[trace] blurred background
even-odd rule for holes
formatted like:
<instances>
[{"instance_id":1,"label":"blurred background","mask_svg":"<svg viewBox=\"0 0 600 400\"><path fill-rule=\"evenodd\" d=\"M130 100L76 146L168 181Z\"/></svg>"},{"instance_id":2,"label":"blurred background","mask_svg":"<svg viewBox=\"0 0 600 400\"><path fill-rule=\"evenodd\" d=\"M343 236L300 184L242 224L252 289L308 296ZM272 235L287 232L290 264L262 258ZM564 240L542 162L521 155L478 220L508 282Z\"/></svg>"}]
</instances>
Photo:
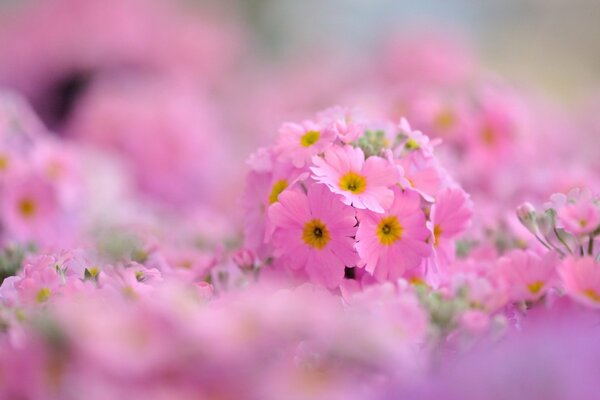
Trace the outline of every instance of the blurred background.
<instances>
[{"instance_id":1,"label":"blurred background","mask_svg":"<svg viewBox=\"0 0 600 400\"><path fill-rule=\"evenodd\" d=\"M559 97L571 100L587 93L592 85L597 85L600 72L600 53L598 17L600 13L600 3L593 0L576 0L568 2L557 0L517 0L495 1L455 0L441 2L433 0L414 1L380 0L310 0L303 1L282 0L238 0L237 6L248 21L263 48L274 57L286 57L320 46L355 54L359 57L370 57L372 49L390 33L429 28L439 31L450 31L468 41L479 54L486 65L504 75L526 83L536 85Z\"/></svg>"},{"instance_id":2,"label":"blurred background","mask_svg":"<svg viewBox=\"0 0 600 400\"><path fill-rule=\"evenodd\" d=\"M433 0L412 1L394 0L176 0L168 2L177 8L193 6L195 13L213 15L217 10L228 23L233 22L244 28L238 33L244 36L244 49L239 62L247 64L247 58L258 57L264 61L275 63L300 57L305 54L318 51L328 51L337 56L353 56L356 60L378 56L373 50L392 33L400 33L416 29L423 30L431 29L441 33L450 32L468 43L482 59L484 64L503 75L527 84L536 85L561 98L573 100L588 93L598 83L600 67L600 46L597 40L600 30L597 22L600 14L600 3L593 0L575 0L568 2L557 0L516 0L494 1L456 0L441 2ZM15 10L28 4L49 3L54 1L17 0L0 0L0 11L5 21L16 19ZM89 4L98 3L98 8L112 8L114 2L88 1L55 1L53 3ZM146 8L157 1L138 1L140 9ZM52 13L48 13L47 20L43 21L49 31L52 26ZM107 23L104 27L110 36L111 26ZM87 32L83 28L79 35L85 36ZM198 25L206 23L199 18Z\"/></svg>"}]
</instances>

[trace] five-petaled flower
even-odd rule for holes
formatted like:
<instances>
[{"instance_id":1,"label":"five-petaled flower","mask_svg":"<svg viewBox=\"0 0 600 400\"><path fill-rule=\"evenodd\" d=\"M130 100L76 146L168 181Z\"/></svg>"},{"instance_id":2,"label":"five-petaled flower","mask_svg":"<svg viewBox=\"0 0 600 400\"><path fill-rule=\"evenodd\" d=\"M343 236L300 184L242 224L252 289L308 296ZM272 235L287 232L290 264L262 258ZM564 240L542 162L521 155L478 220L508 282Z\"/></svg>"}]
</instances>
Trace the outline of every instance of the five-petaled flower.
<instances>
[{"instance_id":1,"label":"five-petaled flower","mask_svg":"<svg viewBox=\"0 0 600 400\"><path fill-rule=\"evenodd\" d=\"M268 214L274 228L272 239L276 252L282 264L292 269L303 270L311 280L330 288L338 287L344 276L345 266L355 266L357 262L356 252L353 247L356 221L354 209L346 206L339 200L338 196L330 192L326 186L321 184L313 184L308 189L308 194L293 190L287 190L279 195L279 201L270 206Z\"/></svg>"}]
</instances>

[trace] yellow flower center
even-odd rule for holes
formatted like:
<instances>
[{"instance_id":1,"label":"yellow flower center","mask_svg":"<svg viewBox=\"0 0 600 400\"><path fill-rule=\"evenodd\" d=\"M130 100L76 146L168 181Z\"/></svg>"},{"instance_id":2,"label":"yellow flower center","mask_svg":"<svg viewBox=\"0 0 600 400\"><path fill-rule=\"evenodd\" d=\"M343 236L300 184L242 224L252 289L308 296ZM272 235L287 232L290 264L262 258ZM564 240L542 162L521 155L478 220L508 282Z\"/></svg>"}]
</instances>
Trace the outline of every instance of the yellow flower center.
<instances>
[{"instance_id":1,"label":"yellow flower center","mask_svg":"<svg viewBox=\"0 0 600 400\"><path fill-rule=\"evenodd\" d=\"M143 272L141 271L135 271L135 276L137 281L140 282L144 281L145 280L145 276Z\"/></svg>"},{"instance_id":2,"label":"yellow flower center","mask_svg":"<svg viewBox=\"0 0 600 400\"><path fill-rule=\"evenodd\" d=\"M413 139L411 138L407 140L407 141L405 144L405 149L410 150L416 150L420 148L420 145Z\"/></svg>"},{"instance_id":3,"label":"yellow flower center","mask_svg":"<svg viewBox=\"0 0 600 400\"><path fill-rule=\"evenodd\" d=\"M22 198L18 204L18 210L22 216L26 218L30 218L34 216L36 214L37 210L37 206L35 202L31 199L29 198Z\"/></svg>"},{"instance_id":4,"label":"yellow flower center","mask_svg":"<svg viewBox=\"0 0 600 400\"><path fill-rule=\"evenodd\" d=\"M527 285L527 287L531 293L535 295L535 294L539 293L542 288L543 288L544 284L542 281L537 281Z\"/></svg>"},{"instance_id":5,"label":"yellow flower center","mask_svg":"<svg viewBox=\"0 0 600 400\"><path fill-rule=\"evenodd\" d=\"M376 233L380 241L384 245L391 245L402 237L403 229L396 216L390 216L382 219L377 226Z\"/></svg>"},{"instance_id":6,"label":"yellow flower center","mask_svg":"<svg viewBox=\"0 0 600 400\"><path fill-rule=\"evenodd\" d=\"M600 304L600 294L593 289L588 289L584 291L583 294L590 299L595 302L599 302Z\"/></svg>"},{"instance_id":7,"label":"yellow flower center","mask_svg":"<svg viewBox=\"0 0 600 400\"><path fill-rule=\"evenodd\" d=\"M439 224L435 224L434 227L433 231L434 243L433 241L434 246L437 246L439 243L439 239L443 232L441 227Z\"/></svg>"},{"instance_id":8,"label":"yellow flower center","mask_svg":"<svg viewBox=\"0 0 600 400\"><path fill-rule=\"evenodd\" d=\"M278 196L287 188L288 184L287 180L283 179L277 181L273 184L271 192L270 192L268 200L269 200L269 204L272 204L278 201Z\"/></svg>"},{"instance_id":9,"label":"yellow flower center","mask_svg":"<svg viewBox=\"0 0 600 400\"><path fill-rule=\"evenodd\" d=\"M36 302L38 303L42 303L48 300L51 294L51 293L50 289L46 288L43 288L39 290L36 295Z\"/></svg>"},{"instance_id":10,"label":"yellow flower center","mask_svg":"<svg viewBox=\"0 0 600 400\"><path fill-rule=\"evenodd\" d=\"M450 110L444 110L436 115L434 119L434 124L437 128L444 129L448 129L454 126L456 119L454 113Z\"/></svg>"},{"instance_id":11,"label":"yellow flower center","mask_svg":"<svg viewBox=\"0 0 600 400\"><path fill-rule=\"evenodd\" d=\"M328 243L330 240L330 234L325 224L321 220L317 219L312 219L305 224L302 236L303 241L308 245L315 248L319 250L323 249Z\"/></svg>"},{"instance_id":12,"label":"yellow flower center","mask_svg":"<svg viewBox=\"0 0 600 400\"><path fill-rule=\"evenodd\" d=\"M416 276L409 278L409 282L413 285L418 286L428 287L427 283L421 278Z\"/></svg>"},{"instance_id":13,"label":"yellow flower center","mask_svg":"<svg viewBox=\"0 0 600 400\"><path fill-rule=\"evenodd\" d=\"M349 172L341 177L339 181L339 187L343 190L349 191L354 194L359 194L364 192L367 186L367 182L365 177L354 172Z\"/></svg>"},{"instance_id":14,"label":"yellow flower center","mask_svg":"<svg viewBox=\"0 0 600 400\"><path fill-rule=\"evenodd\" d=\"M319 139L321 135L319 131L311 130L309 131L308 131L301 137L300 142L303 147L309 147L316 143Z\"/></svg>"},{"instance_id":15,"label":"yellow flower center","mask_svg":"<svg viewBox=\"0 0 600 400\"><path fill-rule=\"evenodd\" d=\"M138 293L130 286L129 285L122 288L122 293L124 296L125 297L130 299L137 300L139 297Z\"/></svg>"},{"instance_id":16,"label":"yellow flower center","mask_svg":"<svg viewBox=\"0 0 600 400\"><path fill-rule=\"evenodd\" d=\"M491 147L492 146L496 143L496 134L494 130L489 126L485 126L481 132L481 137L484 144Z\"/></svg>"},{"instance_id":17,"label":"yellow flower center","mask_svg":"<svg viewBox=\"0 0 600 400\"><path fill-rule=\"evenodd\" d=\"M0 171L4 171L8 169L9 163L8 157L4 155L0 155Z\"/></svg>"},{"instance_id":18,"label":"yellow flower center","mask_svg":"<svg viewBox=\"0 0 600 400\"><path fill-rule=\"evenodd\" d=\"M84 270L84 280L97 280L98 276L100 271L98 267L89 267Z\"/></svg>"}]
</instances>

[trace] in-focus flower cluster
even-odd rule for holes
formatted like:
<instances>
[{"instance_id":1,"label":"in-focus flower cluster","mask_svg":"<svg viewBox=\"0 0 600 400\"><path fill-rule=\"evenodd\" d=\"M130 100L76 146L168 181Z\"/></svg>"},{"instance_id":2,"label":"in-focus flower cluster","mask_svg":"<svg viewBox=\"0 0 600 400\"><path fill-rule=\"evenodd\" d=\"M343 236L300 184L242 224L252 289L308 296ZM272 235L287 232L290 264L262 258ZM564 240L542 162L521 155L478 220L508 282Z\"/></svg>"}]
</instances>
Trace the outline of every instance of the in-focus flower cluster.
<instances>
[{"instance_id":1,"label":"in-focus flower cluster","mask_svg":"<svg viewBox=\"0 0 600 400\"><path fill-rule=\"evenodd\" d=\"M246 210L245 245L256 252L262 260L264 273L286 273L298 279L311 281L331 289L356 286L344 281L355 280L361 285L373 281L395 281L400 278L434 282L447 268L455 256L455 240L467 227L471 214L471 204L467 195L442 167L434 154L435 143L421 132L412 130L405 119L398 124L362 118L359 112L338 107L319 113L314 120L282 124L275 146L261 149L251 157L243 205Z\"/></svg>"}]
</instances>

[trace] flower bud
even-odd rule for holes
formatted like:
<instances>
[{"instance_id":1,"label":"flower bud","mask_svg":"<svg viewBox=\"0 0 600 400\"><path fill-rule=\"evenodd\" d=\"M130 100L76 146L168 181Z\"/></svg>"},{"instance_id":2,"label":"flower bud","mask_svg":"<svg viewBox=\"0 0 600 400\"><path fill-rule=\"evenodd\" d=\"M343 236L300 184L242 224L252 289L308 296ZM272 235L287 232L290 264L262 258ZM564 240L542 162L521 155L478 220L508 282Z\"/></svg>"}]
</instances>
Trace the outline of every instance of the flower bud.
<instances>
[{"instance_id":1,"label":"flower bud","mask_svg":"<svg viewBox=\"0 0 600 400\"><path fill-rule=\"evenodd\" d=\"M519 206L516 211L516 214L520 222L531 232L535 231L537 227L536 220L535 208L530 203L526 202Z\"/></svg>"},{"instance_id":2,"label":"flower bud","mask_svg":"<svg viewBox=\"0 0 600 400\"><path fill-rule=\"evenodd\" d=\"M236 251L232 256L232 261L242 270L250 270L254 269L256 262L256 256L254 252L250 249L243 248Z\"/></svg>"},{"instance_id":3,"label":"flower bud","mask_svg":"<svg viewBox=\"0 0 600 400\"><path fill-rule=\"evenodd\" d=\"M539 230L544 237L548 237L553 232L556 227L556 211L553 209L548 209L541 215L537 215L535 221L536 219L536 224Z\"/></svg>"}]
</instances>

